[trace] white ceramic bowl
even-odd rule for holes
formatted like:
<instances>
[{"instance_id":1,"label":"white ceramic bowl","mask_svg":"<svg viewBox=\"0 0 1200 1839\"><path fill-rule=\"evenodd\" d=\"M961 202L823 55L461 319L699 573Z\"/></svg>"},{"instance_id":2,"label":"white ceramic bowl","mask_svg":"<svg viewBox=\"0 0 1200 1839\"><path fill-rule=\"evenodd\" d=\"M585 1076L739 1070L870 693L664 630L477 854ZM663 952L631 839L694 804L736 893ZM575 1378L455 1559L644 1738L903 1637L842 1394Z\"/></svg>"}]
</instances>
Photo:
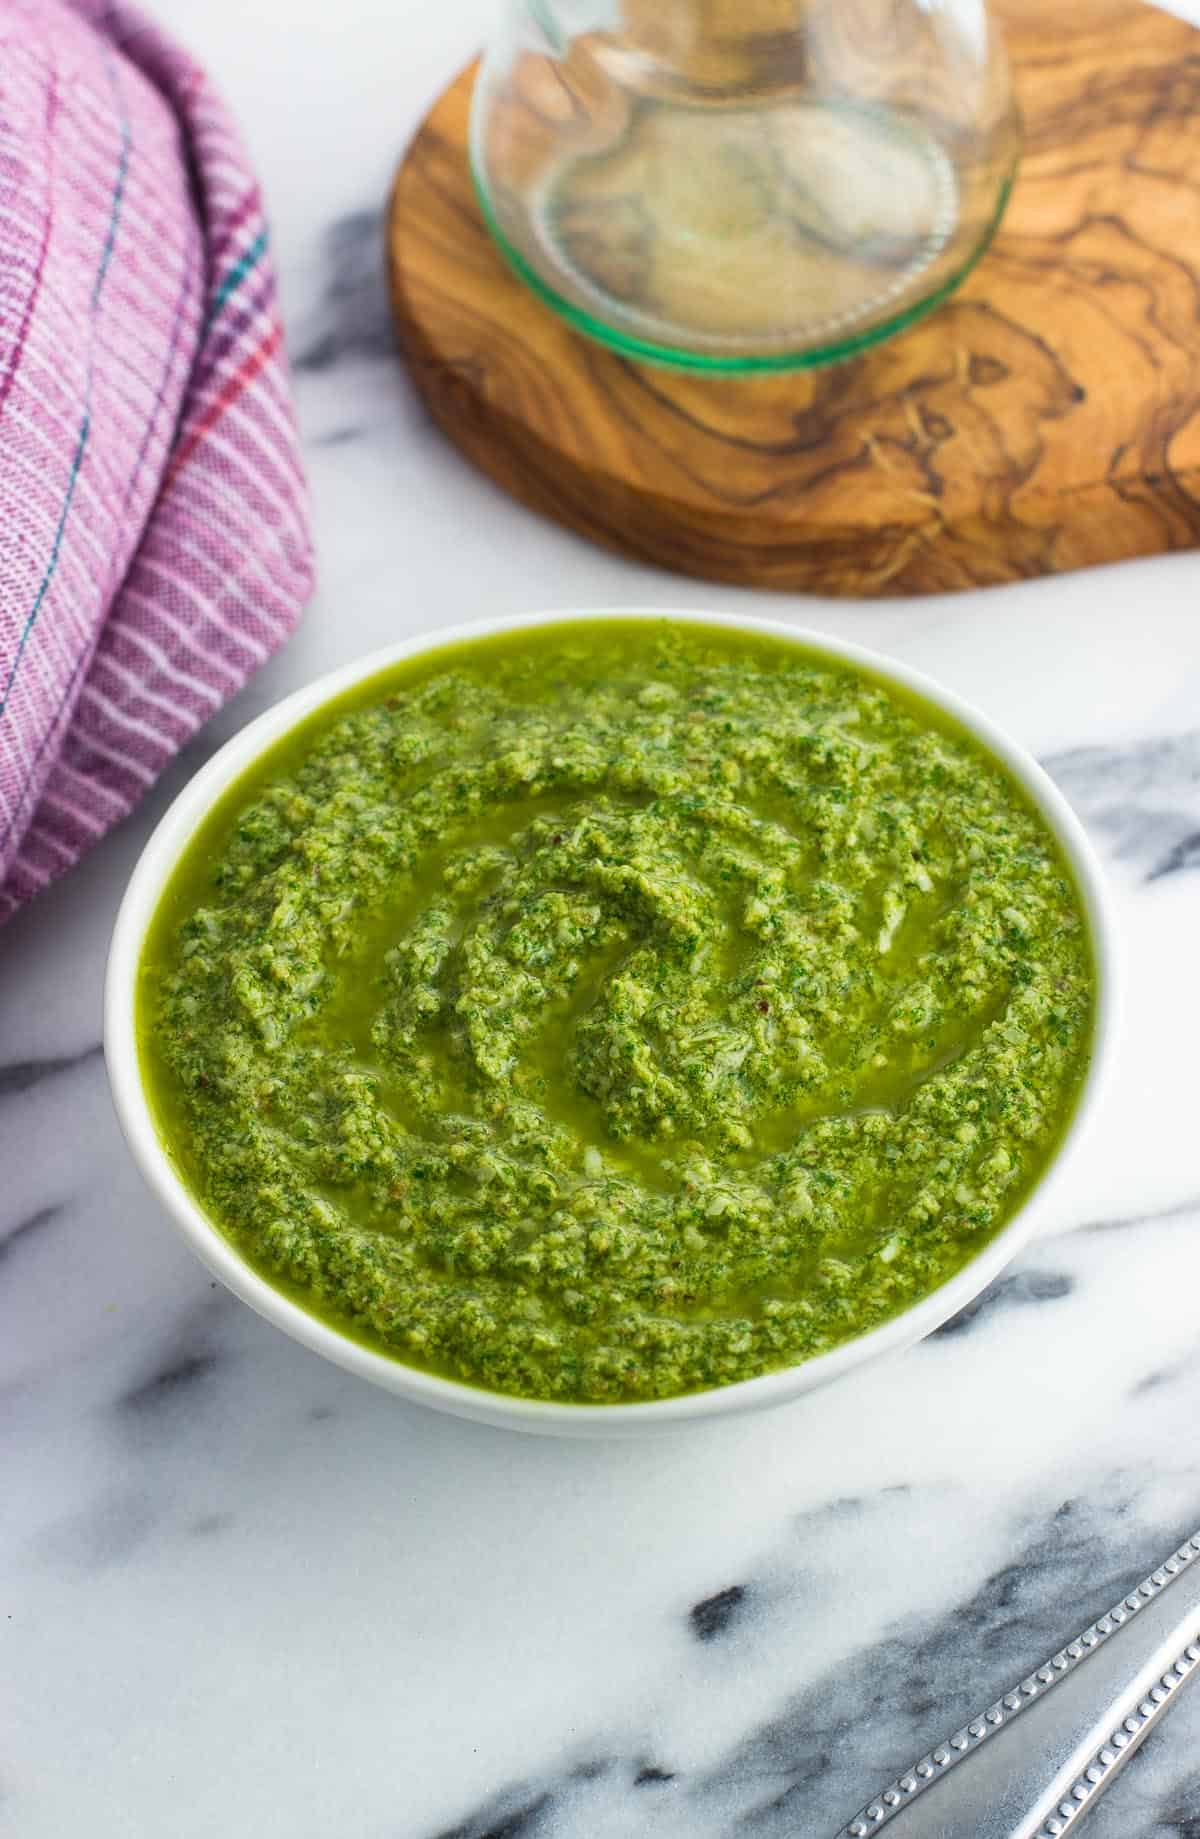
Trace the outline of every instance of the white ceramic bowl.
<instances>
[{"instance_id":1,"label":"white ceramic bowl","mask_svg":"<svg viewBox=\"0 0 1200 1839\"><path fill-rule=\"evenodd\" d=\"M1114 1031L1114 934L1098 863L1076 816L1038 763L977 711L921 674L858 646L774 620L654 609L610 609L480 622L401 642L329 673L271 708L234 737L198 772L159 823L137 864L119 910L108 962L105 997L105 1053L115 1105L124 1134L144 1177L190 1246L216 1276L264 1317L325 1358L410 1400L482 1422L531 1432L589 1436L640 1433L783 1403L835 1379L883 1353L911 1346L975 1298L1027 1242L1053 1203L1064 1169L1078 1149L1094 1110ZM357 1344L291 1301L251 1268L195 1202L175 1171L156 1133L139 1070L134 1018L137 967L145 935L167 879L197 828L221 794L271 744L324 703L399 661L465 639L579 618L659 618L766 633L868 670L916 693L954 718L1002 760L1045 818L1073 869L1091 923L1098 983L1094 1051L1074 1118L1052 1162L1017 1214L975 1258L942 1287L878 1329L801 1365L710 1391L651 1402L598 1406L563 1404L511 1398L422 1372Z\"/></svg>"}]
</instances>

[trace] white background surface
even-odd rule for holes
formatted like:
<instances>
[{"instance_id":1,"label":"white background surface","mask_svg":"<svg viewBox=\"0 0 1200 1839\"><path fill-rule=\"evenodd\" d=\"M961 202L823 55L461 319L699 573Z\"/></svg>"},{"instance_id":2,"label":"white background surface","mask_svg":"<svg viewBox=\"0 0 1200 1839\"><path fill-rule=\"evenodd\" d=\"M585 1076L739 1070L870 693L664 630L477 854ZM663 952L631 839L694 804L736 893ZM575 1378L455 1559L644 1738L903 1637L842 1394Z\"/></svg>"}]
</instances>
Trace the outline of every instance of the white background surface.
<instances>
[{"instance_id":1,"label":"white background surface","mask_svg":"<svg viewBox=\"0 0 1200 1839\"><path fill-rule=\"evenodd\" d=\"M316 511L322 586L299 636L173 770L133 821L0 939L0 1831L17 1839L559 1839L698 1839L735 1832L823 1839L890 1773L1068 1636L1200 1522L1200 1181L1195 1072L1200 1007L1200 556L1158 561L971 597L855 606L710 589L615 560L523 512L467 467L425 421L390 349L374 226L397 154L431 96L483 36L489 6L366 0L354 7L172 0L158 12L208 62L242 119L270 199ZM1112 874L1129 968L1129 1010L1104 1126L1044 1237L971 1322L816 1399L767 1417L636 1446L534 1443L426 1415L328 1369L213 1288L142 1191L117 1136L97 1049L103 957L121 886L149 828L198 759L268 702L326 667L399 636L487 612L647 603L757 608L869 642L942 678L1034 747L1078 805ZM1100 1839L1193 1839L1200 1826L1200 1694L1176 1711L1087 1830ZM691 1617L695 1604L737 1588L725 1612Z\"/></svg>"}]
</instances>

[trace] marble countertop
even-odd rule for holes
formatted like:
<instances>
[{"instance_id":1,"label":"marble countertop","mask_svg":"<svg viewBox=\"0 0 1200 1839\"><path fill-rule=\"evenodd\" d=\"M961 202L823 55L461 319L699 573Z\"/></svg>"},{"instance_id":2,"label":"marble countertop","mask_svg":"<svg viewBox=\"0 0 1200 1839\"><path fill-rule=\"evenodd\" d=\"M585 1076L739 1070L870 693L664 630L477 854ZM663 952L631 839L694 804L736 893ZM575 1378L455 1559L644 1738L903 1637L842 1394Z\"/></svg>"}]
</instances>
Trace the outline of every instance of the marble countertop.
<instances>
[{"instance_id":1,"label":"marble countertop","mask_svg":"<svg viewBox=\"0 0 1200 1839\"><path fill-rule=\"evenodd\" d=\"M271 202L314 499L323 585L300 634L172 770L131 823L2 935L0 959L0 1835L24 1839L629 1839L824 1839L889 1775L1086 1622L1200 1523L1200 1175L1194 1070L1200 1022L1200 555L973 596L879 606L762 599L625 564L524 513L468 468L425 421L393 352L379 278L379 211L396 155L430 95L481 38L491 1L359 0L353 11L271 0L162 0L158 12L206 58L244 120ZM1106 1114L1043 1236L974 1311L919 1347L787 1409L636 1445L525 1440L413 1409L324 1365L212 1285L140 1185L112 1118L99 1045L102 963L120 889L149 830L196 763L267 703L324 668L396 637L489 611L649 603L761 609L865 641L940 676L1032 746L1081 812L1110 872L1128 967L1128 1002ZM1097 1839L1195 1839L1200 1832L1200 1691L1185 1697L1086 1828Z\"/></svg>"}]
</instances>

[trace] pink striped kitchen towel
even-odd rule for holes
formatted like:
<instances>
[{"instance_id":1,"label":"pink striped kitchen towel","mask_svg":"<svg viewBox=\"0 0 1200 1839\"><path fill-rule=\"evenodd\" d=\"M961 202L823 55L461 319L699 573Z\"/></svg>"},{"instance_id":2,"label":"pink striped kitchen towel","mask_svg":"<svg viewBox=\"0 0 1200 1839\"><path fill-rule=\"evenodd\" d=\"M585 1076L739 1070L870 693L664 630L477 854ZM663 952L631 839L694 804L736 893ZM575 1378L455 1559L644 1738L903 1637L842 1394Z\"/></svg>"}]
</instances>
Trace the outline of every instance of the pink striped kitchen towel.
<instances>
[{"instance_id":1,"label":"pink striped kitchen towel","mask_svg":"<svg viewBox=\"0 0 1200 1839\"><path fill-rule=\"evenodd\" d=\"M0 0L0 921L59 876L137 802L170 757L288 636L310 591L312 566L306 502L261 196L235 128L202 71L130 7L83 0Z\"/></svg>"}]
</instances>

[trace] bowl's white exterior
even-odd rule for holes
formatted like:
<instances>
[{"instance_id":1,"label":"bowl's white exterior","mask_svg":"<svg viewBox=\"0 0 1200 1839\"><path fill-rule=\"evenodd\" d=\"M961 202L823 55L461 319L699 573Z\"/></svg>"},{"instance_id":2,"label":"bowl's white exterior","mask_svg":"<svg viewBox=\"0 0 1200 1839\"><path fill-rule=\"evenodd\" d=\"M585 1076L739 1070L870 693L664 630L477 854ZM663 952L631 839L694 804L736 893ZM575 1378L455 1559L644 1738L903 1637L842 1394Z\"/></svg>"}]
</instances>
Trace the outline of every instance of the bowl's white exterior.
<instances>
[{"instance_id":1,"label":"bowl's white exterior","mask_svg":"<svg viewBox=\"0 0 1200 1839\"><path fill-rule=\"evenodd\" d=\"M118 914L108 960L105 994L105 1055L117 1114L128 1144L148 1184L193 1250L228 1288L297 1340L340 1366L415 1402L494 1425L539 1433L592 1436L636 1434L783 1403L829 1382L878 1355L910 1346L974 1299L1028 1241L1053 1200L1064 1166L1078 1148L1094 1113L1115 1027L1115 938L1102 878L1090 844L1071 808L1036 762L977 711L923 675L864 648L771 619L658 609L574 611L477 622L401 642L328 673L268 710L228 742L192 779L158 824L135 868ZM462 640L575 619L665 619L769 634L855 665L915 692L962 723L1003 761L1046 819L1074 870L1091 921L1098 979L1096 1030L1091 1066L1074 1118L1052 1164L1016 1216L965 1268L938 1290L878 1329L798 1366L706 1392L658 1401L606 1406L571 1405L511 1398L421 1372L348 1339L280 1293L252 1269L196 1204L171 1166L157 1135L140 1077L135 1030L136 974L142 943L165 883L200 821L227 787L271 744L322 704L397 662Z\"/></svg>"}]
</instances>

